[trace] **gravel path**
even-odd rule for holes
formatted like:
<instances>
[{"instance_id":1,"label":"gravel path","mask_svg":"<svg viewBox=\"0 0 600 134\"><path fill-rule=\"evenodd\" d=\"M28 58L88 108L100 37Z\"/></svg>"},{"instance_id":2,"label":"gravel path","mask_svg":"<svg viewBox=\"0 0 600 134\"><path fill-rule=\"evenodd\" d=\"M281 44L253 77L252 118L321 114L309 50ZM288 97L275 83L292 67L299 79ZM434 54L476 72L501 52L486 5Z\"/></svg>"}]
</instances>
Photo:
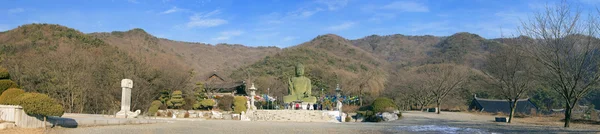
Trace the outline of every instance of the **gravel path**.
<instances>
[{"instance_id":1,"label":"gravel path","mask_svg":"<svg viewBox=\"0 0 600 134\"><path fill-rule=\"evenodd\" d=\"M342 133L346 134L363 133L373 134L382 133L596 133L600 132L596 129L591 130L573 129L566 129L559 127L541 126L521 124L517 124L495 123L485 116L471 115L449 113L440 115L418 112L405 112L401 120L381 123L311 123L289 122L250 122L226 120L172 121L164 123L137 125L105 126L95 127L73 128L57 128L47 131L48 133L73 134L78 134L83 133L88 134L127 134L131 133L146 134L164 134L162 133L176 134L181 133L185 134L194 133L271 133L275 134L288 133Z\"/></svg>"}]
</instances>

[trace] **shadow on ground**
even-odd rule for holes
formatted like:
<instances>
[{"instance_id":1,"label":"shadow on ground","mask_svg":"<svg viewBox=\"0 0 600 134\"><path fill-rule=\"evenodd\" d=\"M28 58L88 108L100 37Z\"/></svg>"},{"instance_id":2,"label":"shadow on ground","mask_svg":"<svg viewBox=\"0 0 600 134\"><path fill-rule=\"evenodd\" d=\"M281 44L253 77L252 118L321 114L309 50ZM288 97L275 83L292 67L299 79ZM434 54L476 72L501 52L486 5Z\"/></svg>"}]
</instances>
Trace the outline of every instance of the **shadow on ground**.
<instances>
[{"instance_id":1,"label":"shadow on ground","mask_svg":"<svg viewBox=\"0 0 600 134\"><path fill-rule=\"evenodd\" d=\"M66 128L77 128L79 126L77 121L73 119L69 118L57 117L48 117L48 122L50 122L51 123L53 128L57 126L58 126Z\"/></svg>"}]
</instances>

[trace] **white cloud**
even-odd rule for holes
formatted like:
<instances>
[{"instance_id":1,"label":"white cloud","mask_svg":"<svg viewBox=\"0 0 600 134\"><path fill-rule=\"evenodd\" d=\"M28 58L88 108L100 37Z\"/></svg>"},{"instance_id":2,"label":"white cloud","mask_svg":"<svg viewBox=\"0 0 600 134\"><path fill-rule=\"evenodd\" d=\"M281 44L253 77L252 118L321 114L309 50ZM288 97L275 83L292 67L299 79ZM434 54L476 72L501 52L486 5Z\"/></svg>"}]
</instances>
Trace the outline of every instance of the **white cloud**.
<instances>
[{"instance_id":1,"label":"white cloud","mask_svg":"<svg viewBox=\"0 0 600 134\"><path fill-rule=\"evenodd\" d=\"M223 41L231 39L233 37L239 36L243 34L245 32L241 30L233 30L231 31L224 31L219 34L221 35L215 38L212 39L218 41Z\"/></svg>"},{"instance_id":2,"label":"white cloud","mask_svg":"<svg viewBox=\"0 0 600 134\"><path fill-rule=\"evenodd\" d=\"M168 14L178 12L183 10L183 9L175 7L174 7L170 9L162 12L159 14Z\"/></svg>"},{"instance_id":3,"label":"white cloud","mask_svg":"<svg viewBox=\"0 0 600 134\"><path fill-rule=\"evenodd\" d=\"M20 13L26 11L22 8L12 8L14 9L9 9L8 12L11 13Z\"/></svg>"},{"instance_id":4,"label":"white cloud","mask_svg":"<svg viewBox=\"0 0 600 134\"><path fill-rule=\"evenodd\" d=\"M345 22L343 23L338 25L334 25L327 28L329 30L335 31L344 30L348 29L352 27L357 23L353 22Z\"/></svg>"},{"instance_id":5,"label":"white cloud","mask_svg":"<svg viewBox=\"0 0 600 134\"><path fill-rule=\"evenodd\" d=\"M288 12L286 18L308 18L317 13L318 12L322 11L324 9L318 8L317 8L313 10L301 9L299 9L295 11L292 12Z\"/></svg>"},{"instance_id":6,"label":"white cloud","mask_svg":"<svg viewBox=\"0 0 600 134\"><path fill-rule=\"evenodd\" d=\"M291 41L296 39L296 37L291 36L287 36L283 38L282 41L284 42Z\"/></svg>"},{"instance_id":7,"label":"white cloud","mask_svg":"<svg viewBox=\"0 0 600 134\"><path fill-rule=\"evenodd\" d=\"M327 9L331 11L335 10L340 9L346 6L348 2L348 0L317 0L317 3L324 4L329 8Z\"/></svg>"},{"instance_id":8,"label":"white cloud","mask_svg":"<svg viewBox=\"0 0 600 134\"><path fill-rule=\"evenodd\" d=\"M215 15L220 14L220 10L216 10L211 12L205 13L198 13L190 17L190 21L187 23L187 27L191 28L198 27L213 27L221 25L229 23L228 22L228 21L223 19L217 18L211 18L211 16Z\"/></svg>"},{"instance_id":9,"label":"white cloud","mask_svg":"<svg viewBox=\"0 0 600 134\"><path fill-rule=\"evenodd\" d=\"M419 3L411 1L397 1L386 5L385 5L380 9L396 10L404 12L429 12L429 10L427 6L421 3Z\"/></svg>"}]
</instances>

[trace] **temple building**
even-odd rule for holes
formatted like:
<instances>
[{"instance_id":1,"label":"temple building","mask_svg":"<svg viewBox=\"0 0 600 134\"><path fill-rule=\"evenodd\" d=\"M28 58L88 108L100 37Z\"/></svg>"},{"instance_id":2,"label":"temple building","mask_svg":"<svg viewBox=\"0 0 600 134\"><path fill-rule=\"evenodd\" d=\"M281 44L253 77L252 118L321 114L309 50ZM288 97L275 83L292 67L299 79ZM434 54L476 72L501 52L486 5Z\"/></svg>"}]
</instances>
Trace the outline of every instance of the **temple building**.
<instances>
[{"instance_id":1,"label":"temple building","mask_svg":"<svg viewBox=\"0 0 600 134\"><path fill-rule=\"evenodd\" d=\"M209 73L202 78L206 78L203 81L206 92L207 90L207 95L238 95L247 96L246 90L246 85L245 81L234 81L226 78L221 75L216 71L212 71L214 72Z\"/></svg>"},{"instance_id":2,"label":"temple building","mask_svg":"<svg viewBox=\"0 0 600 134\"><path fill-rule=\"evenodd\" d=\"M480 112L496 113L500 112L505 114L509 114L510 112L510 105L513 103L506 100L502 100L486 99L479 98L474 95L472 102L469 106L469 110L482 111ZM531 112L536 111L538 110L537 106L534 105L530 100L531 99L521 99L517 100L517 105L515 111L515 113L527 114L531 114Z\"/></svg>"}]
</instances>

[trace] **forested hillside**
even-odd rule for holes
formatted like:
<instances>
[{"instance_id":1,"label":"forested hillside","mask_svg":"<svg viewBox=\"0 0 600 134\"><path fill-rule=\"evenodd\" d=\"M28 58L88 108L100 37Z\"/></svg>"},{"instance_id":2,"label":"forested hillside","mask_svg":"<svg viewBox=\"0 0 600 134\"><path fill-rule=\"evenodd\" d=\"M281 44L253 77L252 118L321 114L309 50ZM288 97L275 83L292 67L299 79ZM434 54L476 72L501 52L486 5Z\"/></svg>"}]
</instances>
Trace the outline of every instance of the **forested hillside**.
<instances>
[{"instance_id":1,"label":"forested hillside","mask_svg":"<svg viewBox=\"0 0 600 134\"><path fill-rule=\"evenodd\" d=\"M298 63L304 64L306 74L313 82L313 95L318 96L322 88L326 94L334 93L335 84L340 84L341 88L349 94L351 93L358 94L361 92L365 94L365 99L371 100L373 96L378 96L383 89L387 78L386 71L387 63L375 57L369 53L359 48L352 45L350 41L336 35L329 34L319 36L312 40L294 47L288 48L272 56L268 56L261 60L247 67L240 68L232 74L232 78L240 78L255 82L257 85L260 93L265 93L267 88L271 88L271 93L276 96L281 96L287 93L287 80L294 76L294 65Z\"/></svg>"},{"instance_id":2,"label":"forested hillside","mask_svg":"<svg viewBox=\"0 0 600 134\"><path fill-rule=\"evenodd\" d=\"M73 29L58 25L44 24L29 24L4 32L0 33L0 53L2 59L1 65L8 69L13 75L12 79L24 88L24 90L45 93L54 98L58 99L65 108L65 112L104 113L119 111L121 89L119 84L121 79L128 78L134 80L134 89L132 93L132 109L147 109L151 101L157 99L160 90L181 90L190 92L196 82L201 81L199 77L216 70L227 72L243 65L251 63L271 53L277 52L280 48L270 47L255 48L238 45L219 44L214 46L207 44L180 42L157 38L148 34L143 29L135 29L124 32L101 33L85 34Z\"/></svg>"}]
</instances>

